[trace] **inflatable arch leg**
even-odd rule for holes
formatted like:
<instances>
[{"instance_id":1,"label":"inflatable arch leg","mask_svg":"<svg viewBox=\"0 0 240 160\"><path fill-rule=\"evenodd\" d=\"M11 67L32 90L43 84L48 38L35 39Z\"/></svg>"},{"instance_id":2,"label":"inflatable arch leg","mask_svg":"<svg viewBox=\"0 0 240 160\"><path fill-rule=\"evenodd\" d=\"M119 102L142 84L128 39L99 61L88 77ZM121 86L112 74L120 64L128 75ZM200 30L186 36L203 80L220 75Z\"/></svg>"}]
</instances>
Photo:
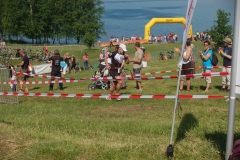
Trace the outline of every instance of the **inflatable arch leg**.
<instances>
[{"instance_id":1,"label":"inflatable arch leg","mask_svg":"<svg viewBox=\"0 0 240 160\"><path fill-rule=\"evenodd\" d=\"M151 34L150 30L155 24L162 23L182 23L184 26L186 23L186 22L185 18L181 17L177 18L153 18L145 25L144 38L147 42L148 40L148 38ZM189 31L189 35L193 36L192 35L192 26L191 24Z\"/></svg>"}]
</instances>

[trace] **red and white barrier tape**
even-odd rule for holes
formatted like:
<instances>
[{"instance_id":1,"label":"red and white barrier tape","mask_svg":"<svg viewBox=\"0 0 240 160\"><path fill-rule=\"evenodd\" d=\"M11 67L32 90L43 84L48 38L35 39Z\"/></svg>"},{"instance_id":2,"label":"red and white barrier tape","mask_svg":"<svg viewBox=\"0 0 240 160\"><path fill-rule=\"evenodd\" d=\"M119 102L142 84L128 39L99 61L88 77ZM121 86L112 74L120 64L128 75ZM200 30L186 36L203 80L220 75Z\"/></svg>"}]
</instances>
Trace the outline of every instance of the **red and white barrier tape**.
<instances>
[{"instance_id":1,"label":"red and white barrier tape","mask_svg":"<svg viewBox=\"0 0 240 160\"><path fill-rule=\"evenodd\" d=\"M82 82L88 80L97 81L101 80L102 81L114 81L116 80L111 77L100 77L102 78L97 78L81 79L77 79L63 80L47 81L29 82L15 82L14 84L42 84L59 83L69 83ZM205 77L212 76L210 77L217 76L225 76L230 74L227 72L210 72L212 73L207 73L193 74L181 75L180 78L190 78ZM171 76L160 76L154 77L136 78L121 78L119 79L126 80L150 80L167 79L174 79L178 78L178 75L175 75ZM12 82L0 82L0 84L13 84Z\"/></svg>"},{"instance_id":2,"label":"red and white barrier tape","mask_svg":"<svg viewBox=\"0 0 240 160\"><path fill-rule=\"evenodd\" d=\"M153 75L157 74L166 73L178 72L180 70L162 70L164 71L150 72L138 74L133 74L121 76L122 78L129 77L142 76ZM205 67L201 66L203 67L197 67L193 68L181 69L184 70L189 70L194 69L194 70L203 68L207 68ZM223 66L212 66L208 68L215 68L213 69L218 68L223 68Z\"/></svg>"},{"instance_id":3,"label":"red and white barrier tape","mask_svg":"<svg viewBox=\"0 0 240 160\"><path fill-rule=\"evenodd\" d=\"M181 75L180 78L190 78L205 77L212 76L210 77L217 76L225 76L230 74L227 72L211 72L209 73L205 73L193 74ZM127 80L149 80L166 79L173 79L178 78L178 75L175 75L171 76L162 76L152 77L136 78L120 78L118 79ZM115 80L111 77L102 77L100 78L90 78L91 80L96 81L101 80L105 81L110 80Z\"/></svg>"},{"instance_id":4,"label":"red and white barrier tape","mask_svg":"<svg viewBox=\"0 0 240 160\"><path fill-rule=\"evenodd\" d=\"M23 74L28 76L31 77L45 78L52 79L65 79L63 80L68 79L72 79L70 78L64 78L55 76L41 75L37 74L25 73L21 72L17 72L17 74Z\"/></svg>"},{"instance_id":5,"label":"red and white barrier tape","mask_svg":"<svg viewBox=\"0 0 240 160\"><path fill-rule=\"evenodd\" d=\"M0 92L0 95L5 96L18 96L37 97L59 97L78 98L95 98L99 99L100 98L105 98L110 96L107 94L71 94L61 93L63 94L57 93L37 93L19 92ZM114 98L133 99L175 99L176 96L174 95L112 95L109 97ZM229 98L229 96L208 95L207 95L179 95L178 98L181 99L218 99Z\"/></svg>"},{"instance_id":6,"label":"red and white barrier tape","mask_svg":"<svg viewBox=\"0 0 240 160\"><path fill-rule=\"evenodd\" d=\"M210 72L212 73L207 73L191 74L181 75L180 78L189 78L206 77L210 76L212 77L221 76L225 76L230 74L227 72ZM123 80L149 80L166 79L173 79L178 78L178 75L174 75L172 76L163 76L151 77L137 78L133 78L123 77L119 78L120 81L120 79ZM103 81L107 81L109 80L112 81L116 80L114 79L111 77L101 77L99 78L90 78L90 80L95 81L101 80ZM118 80L117 78L116 81L117 80Z\"/></svg>"},{"instance_id":7,"label":"red and white barrier tape","mask_svg":"<svg viewBox=\"0 0 240 160\"><path fill-rule=\"evenodd\" d=\"M142 76L153 75L157 74L166 73L178 72L180 70L162 70L164 71L150 72L138 74L133 74L121 76L123 78L129 77ZM36 74L25 73L21 72L17 72L17 74L22 74L32 77L32 76L40 78L58 79L64 79L68 80L69 79L74 79L72 78L63 78L55 76L42 75ZM185 70L191 69L195 69L194 70L202 68L206 68L202 66L201 67L189 68ZM211 68L223 68L223 66L211 66ZM88 80L91 78L83 78L80 80ZM183 68L182 70L184 70Z\"/></svg>"},{"instance_id":8,"label":"red and white barrier tape","mask_svg":"<svg viewBox=\"0 0 240 160\"><path fill-rule=\"evenodd\" d=\"M47 81L43 81L31 82L13 82L11 79L11 82L0 82L0 84L44 84L57 83L55 84L60 83L73 83L85 81L86 80L58 80L50 81L52 80Z\"/></svg>"}]
</instances>

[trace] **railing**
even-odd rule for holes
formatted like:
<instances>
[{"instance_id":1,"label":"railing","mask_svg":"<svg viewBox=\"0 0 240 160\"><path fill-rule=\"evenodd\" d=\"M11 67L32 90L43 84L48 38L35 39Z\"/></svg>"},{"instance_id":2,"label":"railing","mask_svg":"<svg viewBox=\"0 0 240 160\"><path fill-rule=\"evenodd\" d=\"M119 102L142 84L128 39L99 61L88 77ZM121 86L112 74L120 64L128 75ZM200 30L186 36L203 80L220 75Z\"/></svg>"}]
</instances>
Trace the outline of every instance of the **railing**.
<instances>
[{"instance_id":1,"label":"railing","mask_svg":"<svg viewBox=\"0 0 240 160\"><path fill-rule=\"evenodd\" d=\"M99 42L99 46L101 47L112 46L113 44L113 46L121 44L133 44L137 42L141 43L139 44L149 43L144 39L142 40L132 40L117 42Z\"/></svg>"}]
</instances>

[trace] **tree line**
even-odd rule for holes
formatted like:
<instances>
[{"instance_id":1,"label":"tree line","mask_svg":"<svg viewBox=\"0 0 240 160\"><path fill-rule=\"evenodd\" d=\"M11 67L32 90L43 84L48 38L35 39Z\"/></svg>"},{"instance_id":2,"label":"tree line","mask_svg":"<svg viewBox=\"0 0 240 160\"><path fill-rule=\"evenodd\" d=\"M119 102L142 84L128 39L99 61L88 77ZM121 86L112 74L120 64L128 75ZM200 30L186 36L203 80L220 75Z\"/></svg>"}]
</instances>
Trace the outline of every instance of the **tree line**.
<instances>
[{"instance_id":1,"label":"tree line","mask_svg":"<svg viewBox=\"0 0 240 160\"><path fill-rule=\"evenodd\" d=\"M32 43L48 43L50 39L58 41L61 38L65 38L66 42L70 39L74 39L78 43L82 42L88 46L94 44L97 39L106 34L104 30L104 23L101 21L102 15L104 12L103 2L100 0L6 0L4 1L0 1L0 37L6 37L10 40L14 37L16 37L18 41L20 37L26 37L31 39Z\"/></svg>"}]
</instances>

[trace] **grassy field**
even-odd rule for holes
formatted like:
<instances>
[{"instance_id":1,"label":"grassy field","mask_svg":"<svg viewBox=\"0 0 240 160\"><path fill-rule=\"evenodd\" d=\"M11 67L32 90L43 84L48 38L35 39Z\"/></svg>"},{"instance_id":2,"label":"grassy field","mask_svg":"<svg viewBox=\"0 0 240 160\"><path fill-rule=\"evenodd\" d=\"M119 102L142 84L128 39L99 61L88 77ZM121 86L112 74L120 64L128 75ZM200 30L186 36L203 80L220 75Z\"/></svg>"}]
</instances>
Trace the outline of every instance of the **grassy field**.
<instances>
[{"instance_id":1,"label":"grassy field","mask_svg":"<svg viewBox=\"0 0 240 160\"><path fill-rule=\"evenodd\" d=\"M158 160L167 159L165 153L170 140L171 129L174 105L174 99L124 99L121 101L112 100L108 101L104 99L72 98L28 97L19 97L20 104L0 104L0 159L23 160L37 159L40 160L74 160L104 160L109 159L120 160ZM224 99L179 99L180 105L177 109L173 141L174 149L174 159L179 160L207 160L225 159L225 152L228 115L228 107L229 103ZM181 47L180 43L174 44L144 44L146 52L151 54L151 59L148 63L148 67L142 69L141 73L153 72L177 69L178 55L173 59L166 61L159 60L159 52L173 50L173 47ZM137 94L150 95L154 94L175 95L176 91L177 79L171 79L167 80L154 80L142 81L143 91L139 92L134 89L135 85L135 81L127 81L127 88L120 91L123 94ZM78 57L81 67L83 52L89 53L89 64L93 66L98 66L98 57L101 47L95 47L90 50L84 47L85 46L55 46L49 47L49 50L59 49L62 55L67 52ZM106 94L109 92L100 89L92 90L88 90L88 85L93 83L91 80L79 83L64 83L64 90L60 91L57 84L54 85L53 93L63 93ZM199 79L193 78L190 92L183 91L179 94L205 95L205 83L203 78ZM212 85L208 95L227 95L230 93L217 91L221 86L221 77L214 77L212 80ZM90 78L93 74L95 70L88 70L75 73L67 74L67 78ZM30 85L30 92L39 92L44 93L48 92L48 85ZM240 138L240 116L236 114L235 123L235 139ZM34 52L41 49L43 46L17 45L11 47L16 47L30 49ZM134 45L127 45L129 55L134 55ZM198 49L203 49L203 43L195 43L195 55ZM45 80L40 78L30 78L29 81L40 81ZM165 73L159 75L177 75L177 71L172 73ZM236 113L238 112L239 101L236 102ZM201 66L201 61L197 55L198 59L197 66ZM132 69L132 64L128 64L125 68ZM11 63L16 64L21 61L15 60ZM220 61L218 65L222 65L222 60L219 56ZM152 75L149 77L160 76L158 75ZM37 65L40 62L32 62ZM196 74L202 71L196 70Z\"/></svg>"}]
</instances>

